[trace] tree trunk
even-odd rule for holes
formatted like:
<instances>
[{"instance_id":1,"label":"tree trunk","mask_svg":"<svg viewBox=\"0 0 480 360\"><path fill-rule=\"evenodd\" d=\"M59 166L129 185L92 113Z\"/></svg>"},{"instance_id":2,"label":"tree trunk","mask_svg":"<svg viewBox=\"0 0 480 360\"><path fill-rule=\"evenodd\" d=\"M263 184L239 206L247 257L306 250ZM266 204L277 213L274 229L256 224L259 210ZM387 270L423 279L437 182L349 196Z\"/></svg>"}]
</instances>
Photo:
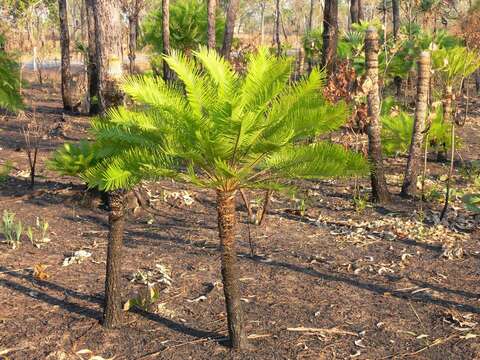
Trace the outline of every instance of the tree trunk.
<instances>
[{"instance_id":1,"label":"tree trunk","mask_svg":"<svg viewBox=\"0 0 480 360\"><path fill-rule=\"evenodd\" d=\"M138 17L138 13L134 13L128 17L129 25L129 52L128 56L129 60L129 73L134 75L135 71L136 50L137 46L137 39Z\"/></svg>"},{"instance_id":2,"label":"tree trunk","mask_svg":"<svg viewBox=\"0 0 480 360\"><path fill-rule=\"evenodd\" d=\"M326 0L325 4L323 26L324 27L323 36L322 66L326 68L328 77L335 71L338 36L338 0Z\"/></svg>"},{"instance_id":3,"label":"tree trunk","mask_svg":"<svg viewBox=\"0 0 480 360\"><path fill-rule=\"evenodd\" d=\"M429 88L430 78L430 56L429 52L422 52L418 64L417 98L415 113L414 126L405 175L400 195L404 197L414 196L416 194L417 186L417 179L421 160L422 150L422 146L424 138L425 122L428 109Z\"/></svg>"},{"instance_id":4,"label":"tree trunk","mask_svg":"<svg viewBox=\"0 0 480 360\"><path fill-rule=\"evenodd\" d=\"M351 0L350 3L350 8L351 24L359 23L359 0Z\"/></svg>"},{"instance_id":5,"label":"tree trunk","mask_svg":"<svg viewBox=\"0 0 480 360\"><path fill-rule=\"evenodd\" d=\"M476 71L474 75L475 77L476 90L477 94L480 94L480 69Z\"/></svg>"},{"instance_id":6,"label":"tree trunk","mask_svg":"<svg viewBox=\"0 0 480 360\"><path fill-rule=\"evenodd\" d=\"M244 330L243 313L241 303L239 276L237 261L237 256L235 246L235 230L236 224L235 195L235 191L227 192L217 190L218 229L219 233L221 249L221 267L226 305L228 328L231 346L236 349L244 349L247 345L247 338Z\"/></svg>"},{"instance_id":7,"label":"tree trunk","mask_svg":"<svg viewBox=\"0 0 480 360\"><path fill-rule=\"evenodd\" d=\"M163 52L166 56L170 54L170 12L169 10L170 4L169 0L162 0L162 36ZM163 60L163 77L165 81L171 81L171 72L169 67L167 63Z\"/></svg>"},{"instance_id":8,"label":"tree trunk","mask_svg":"<svg viewBox=\"0 0 480 360\"><path fill-rule=\"evenodd\" d=\"M261 35L260 44L262 45L264 44L265 30L265 6L266 6L264 2L262 2L260 6L261 6L261 17L260 21L261 31Z\"/></svg>"},{"instance_id":9,"label":"tree trunk","mask_svg":"<svg viewBox=\"0 0 480 360\"><path fill-rule=\"evenodd\" d=\"M239 10L239 0L230 0L228 4L225 27L223 43L221 53L225 59L230 60L231 47L232 45L236 16Z\"/></svg>"},{"instance_id":10,"label":"tree trunk","mask_svg":"<svg viewBox=\"0 0 480 360\"><path fill-rule=\"evenodd\" d=\"M373 201L383 203L389 202L390 198L385 177L382 152L381 137L380 102L378 80L378 56L379 46L378 33L374 27L369 27L366 33L365 43L366 65L366 76L371 82L371 86L367 96L369 122L368 129L368 152L371 165L371 173L372 195Z\"/></svg>"},{"instance_id":11,"label":"tree trunk","mask_svg":"<svg viewBox=\"0 0 480 360\"><path fill-rule=\"evenodd\" d=\"M313 20L314 4L314 0L310 0L309 16L308 19L308 31L310 32L313 28Z\"/></svg>"},{"instance_id":12,"label":"tree trunk","mask_svg":"<svg viewBox=\"0 0 480 360\"><path fill-rule=\"evenodd\" d=\"M364 22L365 17L363 9L362 0L357 0L358 2L358 20L360 24L363 20Z\"/></svg>"},{"instance_id":13,"label":"tree trunk","mask_svg":"<svg viewBox=\"0 0 480 360\"><path fill-rule=\"evenodd\" d=\"M443 123L451 122L452 114L453 110L452 106L453 100L453 90L451 85L445 87L442 103L443 105ZM447 162L447 148L445 142L441 144L441 149L438 150L437 155L437 161L442 162Z\"/></svg>"},{"instance_id":14,"label":"tree trunk","mask_svg":"<svg viewBox=\"0 0 480 360\"><path fill-rule=\"evenodd\" d=\"M63 107L65 111L72 111L73 106L71 80L70 57L70 41L67 12L67 0L58 0L59 8L60 36L61 58L61 88Z\"/></svg>"},{"instance_id":15,"label":"tree trunk","mask_svg":"<svg viewBox=\"0 0 480 360\"><path fill-rule=\"evenodd\" d=\"M392 0L392 4L393 22L393 34L395 39L399 38L398 37L399 32L400 28L400 13L399 0Z\"/></svg>"},{"instance_id":16,"label":"tree trunk","mask_svg":"<svg viewBox=\"0 0 480 360\"><path fill-rule=\"evenodd\" d=\"M123 237L125 221L125 194L123 190L117 190L109 193L109 203L110 207L109 222L109 230L107 256L105 290L105 304L103 316L103 326L107 328L113 328L117 326L121 323L123 311L121 300L121 267L123 248Z\"/></svg>"},{"instance_id":17,"label":"tree trunk","mask_svg":"<svg viewBox=\"0 0 480 360\"><path fill-rule=\"evenodd\" d=\"M207 36L208 40L207 44L209 49L211 50L215 50L216 48L216 1L218 0L207 0L207 23L208 21Z\"/></svg>"},{"instance_id":18,"label":"tree trunk","mask_svg":"<svg viewBox=\"0 0 480 360\"><path fill-rule=\"evenodd\" d=\"M281 50L280 31L280 0L276 0L275 5L275 26L274 39L274 43L276 46L276 54L278 58L281 54Z\"/></svg>"},{"instance_id":19,"label":"tree trunk","mask_svg":"<svg viewBox=\"0 0 480 360\"><path fill-rule=\"evenodd\" d=\"M87 66L88 86L89 95L90 103L90 107L89 111L91 115L98 114L99 112L98 100L99 96L99 73L96 61L96 37L94 13L94 7L93 0L85 0L86 8L88 35L88 62Z\"/></svg>"},{"instance_id":20,"label":"tree trunk","mask_svg":"<svg viewBox=\"0 0 480 360\"><path fill-rule=\"evenodd\" d=\"M122 71L121 56L121 23L119 3L118 2L103 0L92 0L94 10L96 63L99 76L99 92L98 101L100 113L104 113L107 107L119 105L116 103L112 103L113 100L117 102L117 95L111 93L119 90L111 83L109 88L108 84L109 80L114 80L114 78L121 76Z\"/></svg>"}]
</instances>

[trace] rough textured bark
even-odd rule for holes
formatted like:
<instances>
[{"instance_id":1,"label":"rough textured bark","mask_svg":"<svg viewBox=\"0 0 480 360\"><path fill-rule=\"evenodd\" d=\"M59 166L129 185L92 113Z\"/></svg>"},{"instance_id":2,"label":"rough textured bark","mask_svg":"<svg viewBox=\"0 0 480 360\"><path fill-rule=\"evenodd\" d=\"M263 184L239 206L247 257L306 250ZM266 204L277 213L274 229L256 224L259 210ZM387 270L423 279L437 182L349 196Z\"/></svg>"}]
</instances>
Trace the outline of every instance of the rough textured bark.
<instances>
[{"instance_id":1,"label":"rough textured bark","mask_svg":"<svg viewBox=\"0 0 480 360\"><path fill-rule=\"evenodd\" d=\"M121 190L110 192L109 197L110 212L109 217L109 229L107 255L105 291L105 304L103 316L103 326L107 328L113 328L117 326L121 323L123 311L121 301L121 267L123 248L123 237L125 221L125 192Z\"/></svg>"},{"instance_id":2,"label":"rough textured bark","mask_svg":"<svg viewBox=\"0 0 480 360\"><path fill-rule=\"evenodd\" d=\"M327 73L329 77L335 70L338 36L338 0L326 0L325 3L323 26L324 29L323 36L322 66L326 67Z\"/></svg>"},{"instance_id":3,"label":"rough textured bark","mask_svg":"<svg viewBox=\"0 0 480 360\"><path fill-rule=\"evenodd\" d=\"M231 48L232 44L233 37L236 18L239 8L239 0L230 0L228 4L225 27L223 43L221 53L226 59L230 59Z\"/></svg>"},{"instance_id":4,"label":"rough textured bark","mask_svg":"<svg viewBox=\"0 0 480 360\"><path fill-rule=\"evenodd\" d=\"M281 55L281 51L280 30L280 0L276 0L275 3L275 24L274 39L274 43L276 47L276 55L279 56Z\"/></svg>"},{"instance_id":5,"label":"rough textured bark","mask_svg":"<svg viewBox=\"0 0 480 360\"><path fill-rule=\"evenodd\" d=\"M474 75L475 77L475 81L477 94L480 94L480 70L477 70Z\"/></svg>"},{"instance_id":6,"label":"rough textured bark","mask_svg":"<svg viewBox=\"0 0 480 360\"><path fill-rule=\"evenodd\" d=\"M235 246L235 230L236 224L235 201L235 191L225 192L219 190L217 193L218 228L221 246L221 267L226 305L228 328L231 346L236 349L244 349L247 345L247 338L244 331L243 312L241 304L239 276L237 262L237 256Z\"/></svg>"},{"instance_id":7,"label":"rough textured bark","mask_svg":"<svg viewBox=\"0 0 480 360\"><path fill-rule=\"evenodd\" d=\"M106 62L107 64L104 33L104 28L102 24L104 16L103 11L104 11L103 0L92 0L93 4L93 9L95 28L95 53L96 57L95 60L98 76L98 109L100 113L104 113L106 109L105 93L106 87L107 75Z\"/></svg>"},{"instance_id":8,"label":"rough textured bark","mask_svg":"<svg viewBox=\"0 0 480 360\"><path fill-rule=\"evenodd\" d=\"M359 23L359 0L351 0L350 3L350 14L351 24L358 23Z\"/></svg>"},{"instance_id":9,"label":"rough textured bark","mask_svg":"<svg viewBox=\"0 0 480 360\"><path fill-rule=\"evenodd\" d=\"M364 21L365 17L363 7L362 0L358 0L358 17L359 23L363 21Z\"/></svg>"},{"instance_id":10,"label":"rough textured bark","mask_svg":"<svg viewBox=\"0 0 480 360\"><path fill-rule=\"evenodd\" d=\"M170 12L169 10L170 4L169 0L162 0L162 31L163 53L169 56L170 52ZM168 65L164 60L163 65L163 77L165 81L169 81L171 78L171 72Z\"/></svg>"},{"instance_id":11,"label":"rough textured bark","mask_svg":"<svg viewBox=\"0 0 480 360\"><path fill-rule=\"evenodd\" d=\"M424 136L425 124L428 108L429 89L430 77L430 56L429 52L422 52L418 64L417 97L414 122L414 126L407 164L406 168L401 192L400 196L407 197L413 196L416 194L417 186L417 179L421 163L422 147Z\"/></svg>"},{"instance_id":12,"label":"rough textured bark","mask_svg":"<svg viewBox=\"0 0 480 360\"><path fill-rule=\"evenodd\" d=\"M67 0L58 0L59 8L60 37L61 57L61 91L64 110L71 111L73 107L71 80L70 57L70 41L67 12Z\"/></svg>"},{"instance_id":13,"label":"rough textured bark","mask_svg":"<svg viewBox=\"0 0 480 360\"><path fill-rule=\"evenodd\" d=\"M89 111L91 115L99 113L98 99L99 95L99 75L98 68L96 62L96 36L95 25L93 0L85 0L86 7L88 43L88 60L87 69L88 83L88 87L90 102L90 107ZM97 102L92 100L97 99Z\"/></svg>"},{"instance_id":14,"label":"rough textured bark","mask_svg":"<svg viewBox=\"0 0 480 360\"><path fill-rule=\"evenodd\" d=\"M369 27L366 33L365 43L366 65L366 76L371 82L371 86L367 96L369 122L368 129L368 152L371 165L371 173L372 195L373 201L383 203L387 203L390 199L385 177L382 152L381 139L380 101L378 81L378 56L379 46L378 33L374 27Z\"/></svg>"},{"instance_id":15,"label":"rough textured bark","mask_svg":"<svg viewBox=\"0 0 480 360\"><path fill-rule=\"evenodd\" d=\"M137 45L137 38L138 18L138 14L133 14L128 17L129 27L129 51L128 55L129 61L129 70L130 74L134 74L135 70L136 51Z\"/></svg>"},{"instance_id":16,"label":"rough textured bark","mask_svg":"<svg viewBox=\"0 0 480 360\"><path fill-rule=\"evenodd\" d=\"M313 29L313 20L314 4L314 0L310 0L309 15L308 19L307 30L310 31Z\"/></svg>"},{"instance_id":17,"label":"rough textured bark","mask_svg":"<svg viewBox=\"0 0 480 360\"><path fill-rule=\"evenodd\" d=\"M216 49L216 7L217 3L215 2L218 0L207 0L207 20L208 24L207 31L207 36L208 40L207 44L209 49Z\"/></svg>"},{"instance_id":18,"label":"rough textured bark","mask_svg":"<svg viewBox=\"0 0 480 360\"><path fill-rule=\"evenodd\" d=\"M266 6L265 2L262 2L260 5L260 12L261 10L260 19L260 27L261 25L260 34L261 32L260 44L262 45L264 44L265 32L265 10Z\"/></svg>"}]
</instances>

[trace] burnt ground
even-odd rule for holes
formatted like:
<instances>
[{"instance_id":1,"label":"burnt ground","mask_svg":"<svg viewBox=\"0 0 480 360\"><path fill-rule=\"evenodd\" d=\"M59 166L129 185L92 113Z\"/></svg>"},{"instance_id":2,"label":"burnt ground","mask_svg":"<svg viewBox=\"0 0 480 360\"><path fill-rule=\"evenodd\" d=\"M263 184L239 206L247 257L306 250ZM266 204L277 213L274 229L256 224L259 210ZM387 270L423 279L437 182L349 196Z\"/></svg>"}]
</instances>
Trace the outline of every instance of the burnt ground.
<instances>
[{"instance_id":1,"label":"burnt ground","mask_svg":"<svg viewBox=\"0 0 480 360\"><path fill-rule=\"evenodd\" d=\"M0 357L11 359L398 359L480 359L480 251L478 221L455 200L447 222L439 225L437 217L441 206L432 189L430 201L423 203L403 200L395 196L392 205L382 207L352 202L354 181L324 181L299 184L305 203L275 194L265 223L260 226L248 225L245 210L239 201L238 252L247 332L251 339L252 350L243 354L230 353L225 343L226 323L220 274L214 193L166 181L145 186L151 190L156 214L141 211L129 219L126 229L123 271L125 300L133 297L146 286L129 280L140 268L163 278L159 299L147 310L126 311L123 327L107 332L101 325L107 233L107 211L87 204L84 186L76 179L60 176L46 168L45 161L55 147L67 140L87 137L88 117L72 115L62 116L59 93L49 84L42 87L32 85L25 93L30 117L34 106L37 119L48 129L58 128L42 140L36 188L30 191L27 181L28 169L21 130L27 119L7 116L0 120L0 165L12 160L14 167L6 181L0 184L0 211L10 210L25 224L34 224L36 217L48 221L50 242L36 248L25 236L18 250L0 242ZM463 160L477 160L480 148L478 138L480 122L477 102L467 124L460 131L464 136L464 145L460 151ZM389 160L389 181L392 191L398 192L404 158ZM429 163L429 183L444 189L439 176L446 173L447 165ZM63 260L77 250L87 250L93 255L80 263L62 266ZM466 170L457 170L454 189L461 190L472 186ZM39 264L46 265L45 271L34 273L33 268ZM359 183L368 194L368 182L363 180ZM249 194L254 200L262 194Z\"/></svg>"}]
</instances>

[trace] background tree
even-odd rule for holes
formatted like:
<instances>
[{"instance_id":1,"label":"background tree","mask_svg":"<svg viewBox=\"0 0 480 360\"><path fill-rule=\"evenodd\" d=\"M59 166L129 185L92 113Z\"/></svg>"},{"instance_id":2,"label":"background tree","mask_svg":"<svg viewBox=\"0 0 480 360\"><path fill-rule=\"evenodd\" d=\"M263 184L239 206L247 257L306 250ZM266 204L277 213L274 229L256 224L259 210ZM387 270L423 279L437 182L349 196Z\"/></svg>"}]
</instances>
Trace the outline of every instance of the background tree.
<instances>
[{"instance_id":1,"label":"background tree","mask_svg":"<svg viewBox=\"0 0 480 360\"><path fill-rule=\"evenodd\" d=\"M99 69L97 65L96 44L96 32L94 12L95 12L94 3L95 0L85 0L85 4L87 21L87 39L88 43L87 50L87 76L88 82L89 104L90 106L89 111L91 115L99 113L99 91L100 83L99 85L100 78Z\"/></svg>"},{"instance_id":2,"label":"background tree","mask_svg":"<svg viewBox=\"0 0 480 360\"><path fill-rule=\"evenodd\" d=\"M207 29L207 36L208 38L207 45L209 49L216 49L216 4L217 0L207 0L207 20L208 24Z\"/></svg>"},{"instance_id":3,"label":"background tree","mask_svg":"<svg viewBox=\"0 0 480 360\"><path fill-rule=\"evenodd\" d=\"M132 75L135 71L135 64L137 45L139 25L139 17L140 13L144 6L144 0L122 0L122 9L126 16L128 20L128 45L129 71Z\"/></svg>"},{"instance_id":4,"label":"background tree","mask_svg":"<svg viewBox=\"0 0 480 360\"><path fill-rule=\"evenodd\" d=\"M237 14L239 9L239 0L229 0L226 14L225 29L223 40L223 43L221 51L222 56L227 59L230 59L230 55L232 44L233 38L236 19Z\"/></svg>"},{"instance_id":5,"label":"background tree","mask_svg":"<svg viewBox=\"0 0 480 360\"><path fill-rule=\"evenodd\" d=\"M322 59L322 64L327 70L328 75L332 74L335 68L336 64L337 47L338 39L338 0L326 0L325 4L323 26L323 36Z\"/></svg>"},{"instance_id":6,"label":"background tree","mask_svg":"<svg viewBox=\"0 0 480 360\"><path fill-rule=\"evenodd\" d=\"M72 90L71 86L72 78L71 80L70 57L70 39L68 22L67 11L67 0L58 0L59 12L60 36L61 58L61 89L63 105L64 110L71 111L73 107Z\"/></svg>"},{"instance_id":7,"label":"background tree","mask_svg":"<svg viewBox=\"0 0 480 360\"><path fill-rule=\"evenodd\" d=\"M162 40L163 54L169 55L171 50L170 47L170 0L162 0ZM171 78L170 70L168 64L164 60L163 65L163 76L164 80L169 81Z\"/></svg>"},{"instance_id":8,"label":"background tree","mask_svg":"<svg viewBox=\"0 0 480 360\"><path fill-rule=\"evenodd\" d=\"M366 33L365 40L365 54L366 76L366 81L368 85L368 93L367 97L368 111L368 152L371 163L371 175L372 195L373 201L384 203L389 202L390 198L385 177L381 141L380 103L380 97L378 81L378 62L379 42L377 30L373 27L369 27Z\"/></svg>"}]
</instances>

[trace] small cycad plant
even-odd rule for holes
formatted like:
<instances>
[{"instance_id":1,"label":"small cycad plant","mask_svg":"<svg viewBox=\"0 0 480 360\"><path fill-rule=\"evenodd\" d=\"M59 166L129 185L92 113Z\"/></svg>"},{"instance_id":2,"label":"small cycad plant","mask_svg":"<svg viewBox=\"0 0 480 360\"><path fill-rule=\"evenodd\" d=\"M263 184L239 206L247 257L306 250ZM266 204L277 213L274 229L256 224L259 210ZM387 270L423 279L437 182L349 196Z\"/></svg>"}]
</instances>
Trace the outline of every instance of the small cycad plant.
<instances>
[{"instance_id":1,"label":"small cycad plant","mask_svg":"<svg viewBox=\"0 0 480 360\"><path fill-rule=\"evenodd\" d=\"M95 120L92 126L98 148L109 156L81 174L88 184L107 191L130 188L144 179L174 178L201 187L215 189L221 250L221 264L230 340L234 348L243 348L246 343L240 297L239 278L235 246L236 192L243 188L282 190L288 180L345 177L368 173L368 165L363 156L327 142L311 143L313 137L339 128L347 118L347 108L341 102L331 106L322 97L324 74L320 69L314 69L309 76L292 85L290 81L292 65L290 59L273 57L263 48L250 57L245 75L240 75L214 51L203 49L193 53L193 59L175 51L164 59L175 73L179 83L170 85L160 79L147 76L130 77L123 83L123 90L135 103L134 109L120 108L110 111L106 119Z\"/></svg>"}]
</instances>

